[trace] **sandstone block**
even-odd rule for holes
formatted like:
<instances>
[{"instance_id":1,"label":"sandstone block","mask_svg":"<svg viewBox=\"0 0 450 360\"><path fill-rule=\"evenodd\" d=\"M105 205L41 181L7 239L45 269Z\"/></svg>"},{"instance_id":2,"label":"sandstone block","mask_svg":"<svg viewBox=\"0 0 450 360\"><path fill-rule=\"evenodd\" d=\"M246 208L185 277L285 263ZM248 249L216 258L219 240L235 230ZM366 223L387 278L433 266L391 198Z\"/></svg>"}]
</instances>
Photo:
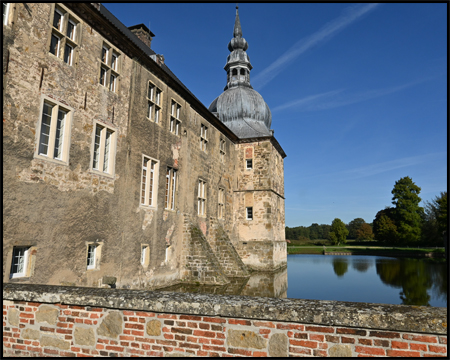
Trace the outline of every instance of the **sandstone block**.
<instances>
[{"instance_id":1,"label":"sandstone block","mask_svg":"<svg viewBox=\"0 0 450 360\"><path fill-rule=\"evenodd\" d=\"M152 320L147 323L146 330L147 334L151 336L157 336L161 335L161 322L157 320Z\"/></svg>"},{"instance_id":2,"label":"sandstone block","mask_svg":"<svg viewBox=\"0 0 450 360\"><path fill-rule=\"evenodd\" d=\"M21 333L21 338L23 339L27 339L34 340L39 339L40 335L40 331L38 330L26 328L24 328Z\"/></svg>"},{"instance_id":3,"label":"sandstone block","mask_svg":"<svg viewBox=\"0 0 450 360\"><path fill-rule=\"evenodd\" d=\"M122 318L121 313L116 311L117 312L112 312L105 317L100 325L97 330L97 335L104 336L113 338L117 338L122 332L122 325L123 321Z\"/></svg>"},{"instance_id":4,"label":"sandstone block","mask_svg":"<svg viewBox=\"0 0 450 360\"><path fill-rule=\"evenodd\" d=\"M40 343L41 347L50 346L65 350L68 350L70 347L70 343L69 341L65 341L59 338L51 336L43 335L40 340Z\"/></svg>"},{"instance_id":5,"label":"sandstone block","mask_svg":"<svg viewBox=\"0 0 450 360\"><path fill-rule=\"evenodd\" d=\"M227 343L228 341L228 346L246 348L250 348L261 349L265 348L267 344L267 340L266 340L254 332L250 331L236 330L228 329L228 336Z\"/></svg>"},{"instance_id":6,"label":"sandstone block","mask_svg":"<svg viewBox=\"0 0 450 360\"><path fill-rule=\"evenodd\" d=\"M330 357L352 357L352 353L350 345L335 345L331 347L328 352Z\"/></svg>"},{"instance_id":7,"label":"sandstone block","mask_svg":"<svg viewBox=\"0 0 450 360\"><path fill-rule=\"evenodd\" d=\"M75 327L74 332L74 336L75 344L80 345L94 346L96 343L95 334L93 329L89 328Z\"/></svg>"},{"instance_id":8,"label":"sandstone block","mask_svg":"<svg viewBox=\"0 0 450 360\"><path fill-rule=\"evenodd\" d=\"M12 308L8 310L8 322L13 326L18 326L19 324L19 312L17 309L13 308Z\"/></svg>"},{"instance_id":9,"label":"sandstone block","mask_svg":"<svg viewBox=\"0 0 450 360\"><path fill-rule=\"evenodd\" d=\"M268 350L269 352L269 356L274 357L288 357L288 339L286 335L281 333L277 333L272 335L269 341L269 346Z\"/></svg>"},{"instance_id":10,"label":"sandstone block","mask_svg":"<svg viewBox=\"0 0 450 360\"><path fill-rule=\"evenodd\" d=\"M51 325L55 325L58 319L59 311L59 309L57 308L46 305L41 305L35 315L37 323L42 322L46 322Z\"/></svg>"}]
</instances>

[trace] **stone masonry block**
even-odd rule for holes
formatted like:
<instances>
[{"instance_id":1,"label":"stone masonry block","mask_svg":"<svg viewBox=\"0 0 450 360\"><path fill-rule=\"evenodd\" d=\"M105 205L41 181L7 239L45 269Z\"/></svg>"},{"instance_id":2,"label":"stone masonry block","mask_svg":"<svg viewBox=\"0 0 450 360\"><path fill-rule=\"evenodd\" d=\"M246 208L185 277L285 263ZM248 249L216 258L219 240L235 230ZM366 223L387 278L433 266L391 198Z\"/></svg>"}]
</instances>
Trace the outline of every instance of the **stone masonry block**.
<instances>
[{"instance_id":1,"label":"stone masonry block","mask_svg":"<svg viewBox=\"0 0 450 360\"><path fill-rule=\"evenodd\" d=\"M45 305L41 305L35 315L36 317L36 322L38 323L42 322L46 322L51 325L55 325L58 319L59 311L59 309L51 306Z\"/></svg>"}]
</instances>

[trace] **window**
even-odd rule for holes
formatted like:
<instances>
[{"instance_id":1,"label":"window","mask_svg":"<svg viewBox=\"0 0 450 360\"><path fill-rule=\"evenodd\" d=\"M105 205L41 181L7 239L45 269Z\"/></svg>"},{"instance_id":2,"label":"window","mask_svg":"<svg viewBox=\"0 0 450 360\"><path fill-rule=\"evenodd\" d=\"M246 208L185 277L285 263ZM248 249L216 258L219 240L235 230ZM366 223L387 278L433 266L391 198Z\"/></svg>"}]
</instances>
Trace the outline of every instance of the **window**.
<instances>
[{"instance_id":1,"label":"window","mask_svg":"<svg viewBox=\"0 0 450 360\"><path fill-rule=\"evenodd\" d=\"M155 123L159 123L160 118L161 106L161 95L162 91L160 89L150 82L149 83L147 96L148 104L148 113L147 117L151 120L155 121Z\"/></svg>"},{"instance_id":2,"label":"window","mask_svg":"<svg viewBox=\"0 0 450 360\"><path fill-rule=\"evenodd\" d=\"M222 163L224 162L225 158L225 140L221 139L220 142L219 149L220 155L220 159Z\"/></svg>"},{"instance_id":3,"label":"window","mask_svg":"<svg viewBox=\"0 0 450 360\"><path fill-rule=\"evenodd\" d=\"M166 174L165 200L165 209L171 210L175 209L174 205L175 201L175 194L176 186L177 170L174 169L170 167L167 167Z\"/></svg>"},{"instance_id":4,"label":"window","mask_svg":"<svg viewBox=\"0 0 450 360\"><path fill-rule=\"evenodd\" d=\"M25 277L27 274L28 261L29 251L29 247L13 247L13 254L12 261L11 265L10 278Z\"/></svg>"},{"instance_id":5,"label":"window","mask_svg":"<svg viewBox=\"0 0 450 360\"><path fill-rule=\"evenodd\" d=\"M104 126L97 123L95 127L94 137L93 142L92 170L102 172L102 174L114 175L115 136L115 131L110 128Z\"/></svg>"},{"instance_id":6,"label":"window","mask_svg":"<svg viewBox=\"0 0 450 360\"><path fill-rule=\"evenodd\" d=\"M91 244L89 245L88 245L87 264L87 269L96 269L97 245Z\"/></svg>"},{"instance_id":7,"label":"window","mask_svg":"<svg viewBox=\"0 0 450 360\"><path fill-rule=\"evenodd\" d=\"M206 182L202 180L199 180L198 187L198 215L202 216L206 215L206 193L205 189L206 185Z\"/></svg>"},{"instance_id":8,"label":"window","mask_svg":"<svg viewBox=\"0 0 450 360\"><path fill-rule=\"evenodd\" d=\"M246 159L246 169L249 170L253 168L253 166L252 159Z\"/></svg>"},{"instance_id":9,"label":"window","mask_svg":"<svg viewBox=\"0 0 450 360\"><path fill-rule=\"evenodd\" d=\"M225 191L223 188L219 188L218 195L218 219L223 219L224 217L224 207Z\"/></svg>"},{"instance_id":10,"label":"window","mask_svg":"<svg viewBox=\"0 0 450 360\"><path fill-rule=\"evenodd\" d=\"M165 255L165 262L168 262L169 260L171 250L171 246L167 244L166 246Z\"/></svg>"},{"instance_id":11,"label":"window","mask_svg":"<svg viewBox=\"0 0 450 360\"><path fill-rule=\"evenodd\" d=\"M149 264L149 246L147 245L141 245L141 260L140 258L141 265L146 266L150 265Z\"/></svg>"},{"instance_id":12,"label":"window","mask_svg":"<svg viewBox=\"0 0 450 360\"><path fill-rule=\"evenodd\" d=\"M208 128L206 126L202 124L201 126L200 143L200 149L205 152L206 152L206 146L208 141L207 138L207 132Z\"/></svg>"},{"instance_id":13,"label":"window","mask_svg":"<svg viewBox=\"0 0 450 360\"><path fill-rule=\"evenodd\" d=\"M179 104L172 100L171 106L170 127L170 132L174 133L175 135L179 135L180 131L180 127L181 121L178 119L180 119L181 107Z\"/></svg>"},{"instance_id":14,"label":"window","mask_svg":"<svg viewBox=\"0 0 450 360\"><path fill-rule=\"evenodd\" d=\"M8 19L10 7L11 4L9 3L3 3L3 25L7 25L8 21Z\"/></svg>"},{"instance_id":15,"label":"window","mask_svg":"<svg viewBox=\"0 0 450 360\"><path fill-rule=\"evenodd\" d=\"M103 43L101 51L101 60L100 71L99 82L102 86L106 87L113 92L117 92L118 88L119 70L119 63L120 57L119 53L113 50L110 46L105 43Z\"/></svg>"},{"instance_id":16,"label":"window","mask_svg":"<svg viewBox=\"0 0 450 360\"><path fill-rule=\"evenodd\" d=\"M54 159L67 162L70 136L69 132L71 121L72 111L48 100L44 100L41 118L39 125L38 145L36 150L36 155L40 157L44 157L48 159Z\"/></svg>"},{"instance_id":17,"label":"window","mask_svg":"<svg viewBox=\"0 0 450 360\"><path fill-rule=\"evenodd\" d=\"M157 174L158 168L158 162L148 157L143 156L143 161L142 170L141 193L141 199L140 204L146 206L156 206L157 185L156 183L158 178Z\"/></svg>"},{"instance_id":18,"label":"window","mask_svg":"<svg viewBox=\"0 0 450 360\"><path fill-rule=\"evenodd\" d=\"M246 219L249 220L253 220L253 208L251 207L246 207Z\"/></svg>"},{"instance_id":19,"label":"window","mask_svg":"<svg viewBox=\"0 0 450 360\"><path fill-rule=\"evenodd\" d=\"M77 29L79 26L79 22L71 15L58 6L55 8L53 16L52 27L49 52L62 60L69 65L72 66L74 62L74 52L77 45Z\"/></svg>"}]
</instances>

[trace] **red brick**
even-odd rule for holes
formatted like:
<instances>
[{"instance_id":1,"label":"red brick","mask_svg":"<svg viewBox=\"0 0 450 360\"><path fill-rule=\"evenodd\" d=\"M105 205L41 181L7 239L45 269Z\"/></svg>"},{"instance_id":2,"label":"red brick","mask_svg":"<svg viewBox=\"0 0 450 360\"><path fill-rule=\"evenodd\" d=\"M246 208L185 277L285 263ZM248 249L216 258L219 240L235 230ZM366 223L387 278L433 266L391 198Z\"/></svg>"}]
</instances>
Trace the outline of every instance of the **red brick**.
<instances>
[{"instance_id":1,"label":"red brick","mask_svg":"<svg viewBox=\"0 0 450 360\"><path fill-rule=\"evenodd\" d=\"M161 352L154 351L150 351L146 354L152 357L161 357L165 355Z\"/></svg>"},{"instance_id":2,"label":"red brick","mask_svg":"<svg viewBox=\"0 0 450 360\"><path fill-rule=\"evenodd\" d=\"M172 334L165 333L164 336L165 339L172 340L174 339L174 335Z\"/></svg>"},{"instance_id":3,"label":"red brick","mask_svg":"<svg viewBox=\"0 0 450 360\"><path fill-rule=\"evenodd\" d=\"M70 349L71 351L76 352L80 352L81 350L81 348L77 347L73 347L73 345Z\"/></svg>"},{"instance_id":4,"label":"red brick","mask_svg":"<svg viewBox=\"0 0 450 360\"><path fill-rule=\"evenodd\" d=\"M70 329L56 329L56 333L68 334L72 334L72 330Z\"/></svg>"},{"instance_id":5,"label":"red brick","mask_svg":"<svg viewBox=\"0 0 450 360\"><path fill-rule=\"evenodd\" d=\"M188 343L180 343L179 346L185 348L201 349L201 345Z\"/></svg>"},{"instance_id":6,"label":"red brick","mask_svg":"<svg viewBox=\"0 0 450 360\"><path fill-rule=\"evenodd\" d=\"M207 322L220 323L226 323L226 320L221 318L205 317L203 317L203 321Z\"/></svg>"},{"instance_id":7,"label":"red brick","mask_svg":"<svg viewBox=\"0 0 450 360\"><path fill-rule=\"evenodd\" d=\"M41 353L43 350L42 348L38 347L36 347L28 346L27 349L29 351Z\"/></svg>"},{"instance_id":8,"label":"red brick","mask_svg":"<svg viewBox=\"0 0 450 360\"><path fill-rule=\"evenodd\" d=\"M288 324L278 323L276 327L278 328L276 329L282 329L295 330L293 329L299 330L303 330L303 325L292 324Z\"/></svg>"},{"instance_id":9,"label":"red brick","mask_svg":"<svg viewBox=\"0 0 450 360\"><path fill-rule=\"evenodd\" d=\"M55 325L58 327L66 328L70 325L67 323L59 322Z\"/></svg>"},{"instance_id":10,"label":"red brick","mask_svg":"<svg viewBox=\"0 0 450 360\"><path fill-rule=\"evenodd\" d=\"M410 345L410 349L413 350L423 351L427 351L427 347L426 344L415 343L411 343Z\"/></svg>"},{"instance_id":11,"label":"red brick","mask_svg":"<svg viewBox=\"0 0 450 360\"><path fill-rule=\"evenodd\" d=\"M437 343L438 341L436 336L417 335L408 334L404 334L403 337L405 339L415 341L433 343Z\"/></svg>"},{"instance_id":12,"label":"red brick","mask_svg":"<svg viewBox=\"0 0 450 360\"><path fill-rule=\"evenodd\" d=\"M317 357L326 357L328 356L327 352L323 350L319 350L315 349L314 351L313 349L313 355Z\"/></svg>"},{"instance_id":13,"label":"red brick","mask_svg":"<svg viewBox=\"0 0 450 360\"><path fill-rule=\"evenodd\" d=\"M177 315L165 314L158 314L157 316L158 318L171 319L177 320Z\"/></svg>"},{"instance_id":14,"label":"red brick","mask_svg":"<svg viewBox=\"0 0 450 360\"><path fill-rule=\"evenodd\" d=\"M41 303L33 302L27 302L27 305L31 306L38 307L42 304Z\"/></svg>"},{"instance_id":15,"label":"red brick","mask_svg":"<svg viewBox=\"0 0 450 360\"><path fill-rule=\"evenodd\" d=\"M152 347L148 344L144 344L146 343L142 344L141 343L141 348L144 350L150 350L151 348Z\"/></svg>"},{"instance_id":16,"label":"red brick","mask_svg":"<svg viewBox=\"0 0 450 360\"><path fill-rule=\"evenodd\" d=\"M200 336L214 338L216 333L215 332L207 331L198 330L194 330L193 333L194 336Z\"/></svg>"},{"instance_id":17,"label":"red brick","mask_svg":"<svg viewBox=\"0 0 450 360\"><path fill-rule=\"evenodd\" d=\"M224 343L224 340L215 339L211 339L211 344L218 345L224 345L225 341Z\"/></svg>"},{"instance_id":18,"label":"red brick","mask_svg":"<svg viewBox=\"0 0 450 360\"><path fill-rule=\"evenodd\" d=\"M330 327L325 327L309 326L305 326L305 330L308 331L318 332L329 333L334 333L334 328Z\"/></svg>"},{"instance_id":19,"label":"red brick","mask_svg":"<svg viewBox=\"0 0 450 360\"><path fill-rule=\"evenodd\" d=\"M206 357L208 356L208 352L207 351L199 350L198 350L196 354L199 358L200 356L202 357Z\"/></svg>"},{"instance_id":20,"label":"red brick","mask_svg":"<svg viewBox=\"0 0 450 360\"><path fill-rule=\"evenodd\" d=\"M368 355L382 355L382 356L386 355L385 350L386 349L384 349L369 347L355 346L355 351L358 353L360 353Z\"/></svg>"},{"instance_id":21,"label":"red brick","mask_svg":"<svg viewBox=\"0 0 450 360\"><path fill-rule=\"evenodd\" d=\"M336 331L337 334L346 334L351 335L366 336L366 330L353 329L349 328L337 328Z\"/></svg>"},{"instance_id":22,"label":"red brick","mask_svg":"<svg viewBox=\"0 0 450 360\"><path fill-rule=\"evenodd\" d=\"M420 352L414 351L410 351L392 350L387 350L387 356L398 357L420 357Z\"/></svg>"},{"instance_id":23,"label":"red brick","mask_svg":"<svg viewBox=\"0 0 450 360\"><path fill-rule=\"evenodd\" d=\"M318 334L310 334L309 337L310 340L313 340L323 342L325 337L324 335Z\"/></svg>"},{"instance_id":24,"label":"red brick","mask_svg":"<svg viewBox=\"0 0 450 360\"><path fill-rule=\"evenodd\" d=\"M304 333L295 333L294 336L294 338L299 339L306 339L308 338L308 334Z\"/></svg>"},{"instance_id":25,"label":"red brick","mask_svg":"<svg viewBox=\"0 0 450 360\"><path fill-rule=\"evenodd\" d=\"M179 333L191 335L193 332L193 330L192 329L184 328L179 328L173 327L172 329L171 327L171 332L174 333Z\"/></svg>"},{"instance_id":26,"label":"red brick","mask_svg":"<svg viewBox=\"0 0 450 360\"><path fill-rule=\"evenodd\" d=\"M249 326L251 325L251 321L247 320L230 319L228 321L229 324L233 324Z\"/></svg>"},{"instance_id":27,"label":"red brick","mask_svg":"<svg viewBox=\"0 0 450 360\"><path fill-rule=\"evenodd\" d=\"M175 321L174 323L174 320L164 320L164 324L167 325L171 325L169 326L174 325Z\"/></svg>"},{"instance_id":28,"label":"red brick","mask_svg":"<svg viewBox=\"0 0 450 360\"><path fill-rule=\"evenodd\" d=\"M135 312L133 311L128 311L124 310L123 313L123 315L131 315L131 316L135 315Z\"/></svg>"},{"instance_id":29,"label":"red brick","mask_svg":"<svg viewBox=\"0 0 450 360\"><path fill-rule=\"evenodd\" d=\"M271 330L269 329L260 329L259 332L261 334L267 334L271 333Z\"/></svg>"},{"instance_id":30,"label":"red brick","mask_svg":"<svg viewBox=\"0 0 450 360\"><path fill-rule=\"evenodd\" d=\"M253 325L257 327L265 327L274 328L277 326L271 322L255 321L253 321Z\"/></svg>"},{"instance_id":31,"label":"red brick","mask_svg":"<svg viewBox=\"0 0 450 360\"><path fill-rule=\"evenodd\" d=\"M52 328L41 326L40 329L41 331L54 332L56 331L54 330L56 329Z\"/></svg>"},{"instance_id":32,"label":"red brick","mask_svg":"<svg viewBox=\"0 0 450 360\"><path fill-rule=\"evenodd\" d=\"M429 345L428 347L430 352L441 353L446 353L447 351L447 347L443 346Z\"/></svg>"},{"instance_id":33,"label":"red brick","mask_svg":"<svg viewBox=\"0 0 450 360\"><path fill-rule=\"evenodd\" d=\"M24 313L20 313L19 316L21 318L34 318L34 314Z\"/></svg>"},{"instance_id":34,"label":"red brick","mask_svg":"<svg viewBox=\"0 0 450 360\"><path fill-rule=\"evenodd\" d=\"M443 336L440 336L439 339L439 343L443 344L447 344L447 337Z\"/></svg>"},{"instance_id":35,"label":"red brick","mask_svg":"<svg viewBox=\"0 0 450 360\"><path fill-rule=\"evenodd\" d=\"M87 354L91 353L90 352L90 349L86 349L82 348L81 351L82 349L82 353Z\"/></svg>"},{"instance_id":36,"label":"red brick","mask_svg":"<svg viewBox=\"0 0 450 360\"><path fill-rule=\"evenodd\" d=\"M266 357L268 356L266 352L257 351L253 351L253 352L252 356L255 357Z\"/></svg>"},{"instance_id":37,"label":"red brick","mask_svg":"<svg viewBox=\"0 0 450 360\"><path fill-rule=\"evenodd\" d=\"M186 322L184 321L177 321L176 324L177 322L177 326L184 327L186 326Z\"/></svg>"},{"instance_id":38,"label":"red brick","mask_svg":"<svg viewBox=\"0 0 450 360\"><path fill-rule=\"evenodd\" d=\"M79 357L91 357L91 355L79 353L77 353L76 356ZM110 354L115 354L116 353L112 353ZM109 355L111 356L113 355ZM116 354L115 356L117 356Z\"/></svg>"},{"instance_id":39,"label":"red brick","mask_svg":"<svg viewBox=\"0 0 450 360\"><path fill-rule=\"evenodd\" d=\"M396 332L392 332L376 331L370 331L370 332L369 336L372 337L391 338L400 338L400 334Z\"/></svg>"},{"instance_id":40,"label":"red brick","mask_svg":"<svg viewBox=\"0 0 450 360\"><path fill-rule=\"evenodd\" d=\"M204 344L203 346L203 350L208 350L224 352L226 351L226 348L224 347L208 345Z\"/></svg>"},{"instance_id":41,"label":"red brick","mask_svg":"<svg viewBox=\"0 0 450 360\"><path fill-rule=\"evenodd\" d=\"M135 330L131 330L131 334L134 335L140 336L144 336L144 331Z\"/></svg>"},{"instance_id":42,"label":"red brick","mask_svg":"<svg viewBox=\"0 0 450 360\"><path fill-rule=\"evenodd\" d=\"M199 328L205 330L209 330L210 328L210 324L204 323L199 323Z\"/></svg>"},{"instance_id":43,"label":"red brick","mask_svg":"<svg viewBox=\"0 0 450 360\"><path fill-rule=\"evenodd\" d=\"M318 348L321 349L328 349L328 345L329 344L325 343L321 342L323 343L318 343Z\"/></svg>"},{"instance_id":44,"label":"red brick","mask_svg":"<svg viewBox=\"0 0 450 360\"><path fill-rule=\"evenodd\" d=\"M251 356L251 351L246 350L242 349L229 348L228 351L228 353L233 354L238 354L246 356Z\"/></svg>"},{"instance_id":45,"label":"red brick","mask_svg":"<svg viewBox=\"0 0 450 360\"><path fill-rule=\"evenodd\" d=\"M156 343L160 345L164 345L175 346L177 345L177 342L176 341L162 340L156 339Z\"/></svg>"},{"instance_id":46,"label":"red brick","mask_svg":"<svg viewBox=\"0 0 450 360\"><path fill-rule=\"evenodd\" d=\"M358 339L358 343L364 345L372 345L372 340L370 339Z\"/></svg>"},{"instance_id":47,"label":"red brick","mask_svg":"<svg viewBox=\"0 0 450 360\"><path fill-rule=\"evenodd\" d=\"M95 319L100 318L99 314L95 313L90 313L89 316L91 319Z\"/></svg>"},{"instance_id":48,"label":"red brick","mask_svg":"<svg viewBox=\"0 0 450 360\"><path fill-rule=\"evenodd\" d=\"M198 326L198 324L193 322L187 322L187 327L193 328L197 328Z\"/></svg>"},{"instance_id":49,"label":"red brick","mask_svg":"<svg viewBox=\"0 0 450 360\"><path fill-rule=\"evenodd\" d=\"M136 311L136 316L147 317L154 317L155 315L155 313L149 312L144 312Z\"/></svg>"},{"instance_id":50,"label":"red brick","mask_svg":"<svg viewBox=\"0 0 450 360\"><path fill-rule=\"evenodd\" d=\"M45 348L44 351L44 353L51 354L58 354L58 352L60 351L56 350Z\"/></svg>"},{"instance_id":51,"label":"red brick","mask_svg":"<svg viewBox=\"0 0 450 360\"><path fill-rule=\"evenodd\" d=\"M128 347L130 343L126 341L120 341L120 345L124 347Z\"/></svg>"},{"instance_id":52,"label":"red brick","mask_svg":"<svg viewBox=\"0 0 450 360\"><path fill-rule=\"evenodd\" d=\"M344 343L349 343L353 344L355 343L355 339L353 338L352 338L341 336L341 342Z\"/></svg>"},{"instance_id":53,"label":"red brick","mask_svg":"<svg viewBox=\"0 0 450 360\"><path fill-rule=\"evenodd\" d=\"M104 348L104 345L100 344L96 344L96 347L94 348L101 350L105 349Z\"/></svg>"},{"instance_id":54,"label":"red brick","mask_svg":"<svg viewBox=\"0 0 450 360\"><path fill-rule=\"evenodd\" d=\"M107 350L111 350L115 351L122 352L124 351L124 347L118 346L107 345L105 348Z\"/></svg>"},{"instance_id":55,"label":"red brick","mask_svg":"<svg viewBox=\"0 0 450 360\"><path fill-rule=\"evenodd\" d=\"M13 344L12 347L14 349L26 350L26 346L24 345L17 344Z\"/></svg>"},{"instance_id":56,"label":"red brick","mask_svg":"<svg viewBox=\"0 0 450 360\"><path fill-rule=\"evenodd\" d=\"M311 349L302 348L298 348L290 347L289 350L289 352L301 354L311 355L312 351Z\"/></svg>"},{"instance_id":57,"label":"red brick","mask_svg":"<svg viewBox=\"0 0 450 360\"><path fill-rule=\"evenodd\" d=\"M199 338L198 341L199 343L206 344L210 344L211 340L207 338Z\"/></svg>"},{"instance_id":58,"label":"red brick","mask_svg":"<svg viewBox=\"0 0 450 360\"><path fill-rule=\"evenodd\" d=\"M75 319L75 323L83 323L83 319L79 318L75 318L74 321Z\"/></svg>"},{"instance_id":59,"label":"red brick","mask_svg":"<svg viewBox=\"0 0 450 360\"><path fill-rule=\"evenodd\" d=\"M376 339L373 341L374 345L374 346L383 347L389 347L389 340L384 340Z\"/></svg>"},{"instance_id":60,"label":"red brick","mask_svg":"<svg viewBox=\"0 0 450 360\"><path fill-rule=\"evenodd\" d=\"M180 315L179 319L182 320L189 320L200 321L203 319L199 316L184 315Z\"/></svg>"},{"instance_id":61,"label":"red brick","mask_svg":"<svg viewBox=\"0 0 450 360\"><path fill-rule=\"evenodd\" d=\"M137 329L142 330L144 329L144 325L140 324L137 324L125 323L125 328L133 329Z\"/></svg>"},{"instance_id":62,"label":"red brick","mask_svg":"<svg viewBox=\"0 0 450 360\"><path fill-rule=\"evenodd\" d=\"M391 347L394 349L408 349L408 343L404 342L394 341L391 342Z\"/></svg>"},{"instance_id":63,"label":"red brick","mask_svg":"<svg viewBox=\"0 0 450 360\"><path fill-rule=\"evenodd\" d=\"M314 341L298 340L292 340L291 338L290 343L292 345L301 346L311 348L317 348L318 343Z\"/></svg>"}]
</instances>

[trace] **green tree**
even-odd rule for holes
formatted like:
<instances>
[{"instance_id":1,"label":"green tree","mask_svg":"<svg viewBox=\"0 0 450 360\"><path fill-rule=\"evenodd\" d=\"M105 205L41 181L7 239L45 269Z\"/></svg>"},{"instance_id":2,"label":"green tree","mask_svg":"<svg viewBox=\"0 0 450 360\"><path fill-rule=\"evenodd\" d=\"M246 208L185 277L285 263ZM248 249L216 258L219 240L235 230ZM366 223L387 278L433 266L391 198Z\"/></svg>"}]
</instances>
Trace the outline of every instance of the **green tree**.
<instances>
[{"instance_id":1,"label":"green tree","mask_svg":"<svg viewBox=\"0 0 450 360\"><path fill-rule=\"evenodd\" d=\"M423 242L429 245L442 246L442 242L444 233L447 229L447 192L441 192L439 196L436 197L430 201L424 201L424 212L422 230L422 238Z\"/></svg>"},{"instance_id":2,"label":"green tree","mask_svg":"<svg viewBox=\"0 0 450 360\"><path fill-rule=\"evenodd\" d=\"M397 227L394 222L393 218L395 209L387 206L384 210L380 210L377 214L373 222L373 231L375 239L385 244L396 245L398 241Z\"/></svg>"},{"instance_id":3,"label":"green tree","mask_svg":"<svg viewBox=\"0 0 450 360\"><path fill-rule=\"evenodd\" d=\"M333 260L333 268L335 273L338 277L342 277L348 270L348 262L346 258L335 257Z\"/></svg>"},{"instance_id":4,"label":"green tree","mask_svg":"<svg viewBox=\"0 0 450 360\"><path fill-rule=\"evenodd\" d=\"M392 192L393 195L392 202L395 206L394 218L397 229L399 242L403 244L415 244L420 240L423 211L423 208L419 206L421 199L418 195L422 189L413 182L411 178L407 176L402 178L396 182Z\"/></svg>"},{"instance_id":5,"label":"green tree","mask_svg":"<svg viewBox=\"0 0 450 360\"><path fill-rule=\"evenodd\" d=\"M349 231L348 238L351 239L356 239L357 237L357 232L362 225L367 223L365 221L365 220L361 218L356 218L350 222L347 227Z\"/></svg>"},{"instance_id":6,"label":"green tree","mask_svg":"<svg viewBox=\"0 0 450 360\"><path fill-rule=\"evenodd\" d=\"M329 235L330 240L335 244L340 244L340 243L344 244L346 242L347 234L348 236L348 231L345 225L340 219L336 218L332 222Z\"/></svg>"},{"instance_id":7,"label":"green tree","mask_svg":"<svg viewBox=\"0 0 450 360\"><path fill-rule=\"evenodd\" d=\"M373 233L372 229L370 225L366 223L365 223L361 225L356 232L357 236L355 237L359 240L372 240L374 236Z\"/></svg>"}]
</instances>

